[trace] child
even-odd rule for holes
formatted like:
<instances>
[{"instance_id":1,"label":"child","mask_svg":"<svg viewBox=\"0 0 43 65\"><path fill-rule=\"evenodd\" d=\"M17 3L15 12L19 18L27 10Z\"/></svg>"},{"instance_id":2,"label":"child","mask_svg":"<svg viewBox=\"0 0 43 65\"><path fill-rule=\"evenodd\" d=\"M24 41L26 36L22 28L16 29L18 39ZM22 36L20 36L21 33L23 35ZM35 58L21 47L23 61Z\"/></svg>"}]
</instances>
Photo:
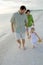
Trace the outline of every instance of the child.
<instances>
[{"instance_id":1,"label":"child","mask_svg":"<svg viewBox=\"0 0 43 65\"><path fill-rule=\"evenodd\" d=\"M31 42L33 46L34 49L35 47L35 46L39 39L39 42L41 42L41 39L40 38L35 31L35 28L33 27L32 26L30 34Z\"/></svg>"},{"instance_id":2,"label":"child","mask_svg":"<svg viewBox=\"0 0 43 65\"><path fill-rule=\"evenodd\" d=\"M30 10L27 10L26 13L28 21L27 25L25 25L29 28L26 29L28 38L29 38L29 34L32 26L34 26L34 22L33 17L30 13Z\"/></svg>"}]
</instances>

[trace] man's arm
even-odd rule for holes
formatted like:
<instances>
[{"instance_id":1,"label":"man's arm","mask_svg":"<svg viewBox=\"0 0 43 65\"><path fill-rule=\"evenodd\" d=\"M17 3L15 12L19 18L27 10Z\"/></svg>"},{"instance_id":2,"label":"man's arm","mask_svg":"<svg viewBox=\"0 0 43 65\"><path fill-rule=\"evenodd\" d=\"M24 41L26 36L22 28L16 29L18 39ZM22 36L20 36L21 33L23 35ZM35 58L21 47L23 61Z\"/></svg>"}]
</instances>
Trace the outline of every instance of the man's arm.
<instances>
[{"instance_id":1,"label":"man's arm","mask_svg":"<svg viewBox=\"0 0 43 65\"><path fill-rule=\"evenodd\" d=\"M11 23L11 28L12 32L14 32L14 28L15 20L14 13L10 21Z\"/></svg>"},{"instance_id":2,"label":"man's arm","mask_svg":"<svg viewBox=\"0 0 43 65\"><path fill-rule=\"evenodd\" d=\"M13 33L14 31L14 25L12 21L11 23L11 29Z\"/></svg>"},{"instance_id":3,"label":"man's arm","mask_svg":"<svg viewBox=\"0 0 43 65\"><path fill-rule=\"evenodd\" d=\"M25 21L26 31L28 35L28 19L26 14L25 19Z\"/></svg>"},{"instance_id":4,"label":"man's arm","mask_svg":"<svg viewBox=\"0 0 43 65\"><path fill-rule=\"evenodd\" d=\"M26 14L25 19L25 25L28 29L28 19Z\"/></svg>"}]
</instances>

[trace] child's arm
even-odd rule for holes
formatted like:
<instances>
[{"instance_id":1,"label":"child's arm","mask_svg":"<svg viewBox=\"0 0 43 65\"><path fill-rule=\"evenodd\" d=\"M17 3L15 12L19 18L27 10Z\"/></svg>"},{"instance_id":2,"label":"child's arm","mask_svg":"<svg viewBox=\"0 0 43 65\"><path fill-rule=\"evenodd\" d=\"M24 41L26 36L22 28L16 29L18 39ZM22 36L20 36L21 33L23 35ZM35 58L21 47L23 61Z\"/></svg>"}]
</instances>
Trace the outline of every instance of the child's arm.
<instances>
[{"instance_id":1,"label":"child's arm","mask_svg":"<svg viewBox=\"0 0 43 65\"><path fill-rule=\"evenodd\" d=\"M39 40L40 38L36 32L35 33L35 34L38 38Z\"/></svg>"},{"instance_id":2,"label":"child's arm","mask_svg":"<svg viewBox=\"0 0 43 65\"><path fill-rule=\"evenodd\" d=\"M38 41L38 42L42 42L42 40L38 35L36 32L35 33L39 40Z\"/></svg>"}]
</instances>

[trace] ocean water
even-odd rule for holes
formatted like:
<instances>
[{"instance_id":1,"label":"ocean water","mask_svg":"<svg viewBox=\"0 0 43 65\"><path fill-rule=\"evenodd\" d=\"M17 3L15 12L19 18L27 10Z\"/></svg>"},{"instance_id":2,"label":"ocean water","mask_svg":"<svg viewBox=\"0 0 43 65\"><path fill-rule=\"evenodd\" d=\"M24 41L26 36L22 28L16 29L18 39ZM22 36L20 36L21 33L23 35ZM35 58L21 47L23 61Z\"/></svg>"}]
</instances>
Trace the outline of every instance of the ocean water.
<instances>
[{"instance_id":1,"label":"ocean water","mask_svg":"<svg viewBox=\"0 0 43 65\"><path fill-rule=\"evenodd\" d=\"M11 32L10 20L13 14L14 13L7 13L5 14L0 14L0 37L2 37L2 36ZM32 16L33 14L34 22L40 22L38 21L43 22L43 10L32 10L31 12Z\"/></svg>"}]
</instances>

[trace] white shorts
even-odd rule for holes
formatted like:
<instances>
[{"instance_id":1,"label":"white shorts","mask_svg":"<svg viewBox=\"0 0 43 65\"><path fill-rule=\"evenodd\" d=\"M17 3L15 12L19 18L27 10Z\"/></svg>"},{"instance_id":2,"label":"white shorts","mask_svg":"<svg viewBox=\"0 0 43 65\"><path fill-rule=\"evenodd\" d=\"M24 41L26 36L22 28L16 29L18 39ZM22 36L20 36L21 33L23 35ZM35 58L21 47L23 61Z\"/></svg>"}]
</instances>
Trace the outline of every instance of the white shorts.
<instances>
[{"instance_id":1,"label":"white shorts","mask_svg":"<svg viewBox=\"0 0 43 65\"><path fill-rule=\"evenodd\" d=\"M28 28L29 36L30 34L30 32L32 27L33 26L29 27ZM26 26L25 29L27 29Z\"/></svg>"},{"instance_id":2,"label":"white shorts","mask_svg":"<svg viewBox=\"0 0 43 65\"><path fill-rule=\"evenodd\" d=\"M28 27L28 30L30 36L30 34L31 28L34 26L30 26L32 27Z\"/></svg>"},{"instance_id":3,"label":"white shorts","mask_svg":"<svg viewBox=\"0 0 43 65\"><path fill-rule=\"evenodd\" d=\"M30 32L32 27L34 27L32 26L30 27L28 27L28 32ZM27 29L26 26L25 29Z\"/></svg>"},{"instance_id":4,"label":"white shorts","mask_svg":"<svg viewBox=\"0 0 43 65\"><path fill-rule=\"evenodd\" d=\"M34 27L32 26L30 27L28 27L28 31L30 32L32 27Z\"/></svg>"},{"instance_id":5,"label":"white shorts","mask_svg":"<svg viewBox=\"0 0 43 65\"><path fill-rule=\"evenodd\" d=\"M25 39L25 33L16 33L15 36L16 40L23 39Z\"/></svg>"}]
</instances>

